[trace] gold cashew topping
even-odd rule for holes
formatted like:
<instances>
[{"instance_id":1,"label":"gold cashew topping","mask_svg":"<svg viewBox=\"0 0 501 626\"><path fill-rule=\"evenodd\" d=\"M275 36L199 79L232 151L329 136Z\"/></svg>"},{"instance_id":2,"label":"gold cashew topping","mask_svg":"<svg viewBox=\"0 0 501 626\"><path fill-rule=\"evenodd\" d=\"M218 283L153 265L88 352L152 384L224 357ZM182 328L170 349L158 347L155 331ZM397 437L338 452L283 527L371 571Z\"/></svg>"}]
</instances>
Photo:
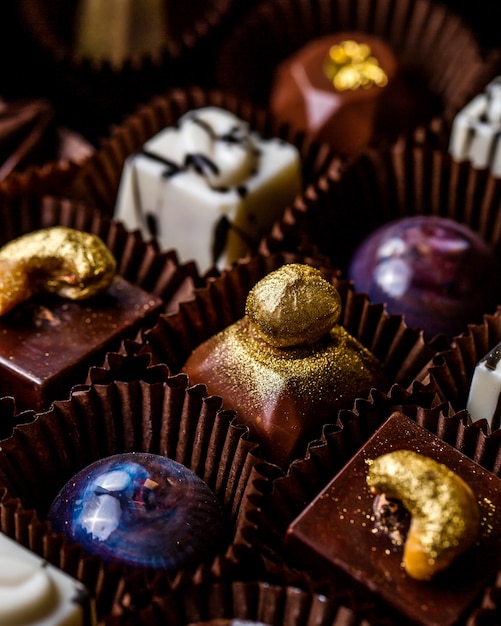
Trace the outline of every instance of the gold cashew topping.
<instances>
[{"instance_id":1,"label":"gold cashew topping","mask_svg":"<svg viewBox=\"0 0 501 626\"><path fill-rule=\"evenodd\" d=\"M419 580L429 580L438 572L448 567L454 559L472 545L479 535L480 523L480 514L478 505L472 490L466 482L446 466L430 458L409 450L400 450L388 453L368 462L369 466L367 482L373 493L383 493L388 497L400 500L411 516L411 522L404 548L403 565L408 575Z\"/></svg>"},{"instance_id":2,"label":"gold cashew topping","mask_svg":"<svg viewBox=\"0 0 501 626\"><path fill-rule=\"evenodd\" d=\"M116 262L112 254L99 237L92 234L61 226L57 226L34 231L9 242L0 249L0 315L4 315L20 303L28 299L37 293L48 293L74 300L88 299L105 290L110 284L116 272Z\"/></svg>"},{"instance_id":3,"label":"gold cashew topping","mask_svg":"<svg viewBox=\"0 0 501 626\"><path fill-rule=\"evenodd\" d=\"M364 43L358 43L353 40L347 40L331 46L324 67L324 73L337 91L367 89L373 86L384 87L388 82L388 78L377 58L373 56L370 46Z\"/></svg>"},{"instance_id":4,"label":"gold cashew topping","mask_svg":"<svg viewBox=\"0 0 501 626\"><path fill-rule=\"evenodd\" d=\"M267 275L252 288L246 300L246 314L257 331L266 342L276 347L289 347L315 342L330 332L338 320L341 312L341 299L335 287L323 278L319 270L308 265L291 263L283 266Z\"/></svg>"}]
</instances>

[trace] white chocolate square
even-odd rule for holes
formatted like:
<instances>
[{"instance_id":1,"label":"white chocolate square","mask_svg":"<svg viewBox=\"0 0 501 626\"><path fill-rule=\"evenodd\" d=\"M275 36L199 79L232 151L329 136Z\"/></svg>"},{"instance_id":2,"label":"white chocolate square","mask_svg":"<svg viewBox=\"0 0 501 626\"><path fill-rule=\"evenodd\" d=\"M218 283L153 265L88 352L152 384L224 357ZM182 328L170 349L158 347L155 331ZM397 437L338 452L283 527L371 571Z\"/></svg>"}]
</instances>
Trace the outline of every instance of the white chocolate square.
<instances>
[{"instance_id":1,"label":"white chocolate square","mask_svg":"<svg viewBox=\"0 0 501 626\"><path fill-rule=\"evenodd\" d=\"M11 626L91 626L96 623L94 603L82 584L0 532L0 624Z\"/></svg>"},{"instance_id":2,"label":"white chocolate square","mask_svg":"<svg viewBox=\"0 0 501 626\"><path fill-rule=\"evenodd\" d=\"M496 430L500 427L500 409L499 405L501 396L501 344L499 344L481 360L476 365L471 384L467 404L467 409L473 422L483 419L487 420L491 431Z\"/></svg>"},{"instance_id":3,"label":"white chocolate square","mask_svg":"<svg viewBox=\"0 0 501 626\"><path fill-rule=\"evenodd\" d=\"M124 167L116 205L115 218L124 222L129 229L140 229L145 237L156 236L162 249L175 249L181 262L195 260L202 273L214 265L222 267L235 261L257 245L301 189L301 165L298 150L293 146L279 139L264 139L256 133L249 131L247 124L229 112L215 107L208 107L190 112L181 118L178 126L165 129L144 144L142 152L129 157ZM217 228L220 234L218 253L214 253ZM153 218L157 232L149 226Z\"/></svg>"},{"instance_id":4,"label":"white chocolate square","mask_svg":"<svg viewBox=\"0 0 501 626\"><path fill-rule=\"evenodd\" d=\"M478 95L457 114L453 122L449 146L449 152L452 158L459 162L469 161L474 169L489 169L494 177L501 177L501 76L496 78L487 85L484 93Z\"/></svg>"}]
</instances>

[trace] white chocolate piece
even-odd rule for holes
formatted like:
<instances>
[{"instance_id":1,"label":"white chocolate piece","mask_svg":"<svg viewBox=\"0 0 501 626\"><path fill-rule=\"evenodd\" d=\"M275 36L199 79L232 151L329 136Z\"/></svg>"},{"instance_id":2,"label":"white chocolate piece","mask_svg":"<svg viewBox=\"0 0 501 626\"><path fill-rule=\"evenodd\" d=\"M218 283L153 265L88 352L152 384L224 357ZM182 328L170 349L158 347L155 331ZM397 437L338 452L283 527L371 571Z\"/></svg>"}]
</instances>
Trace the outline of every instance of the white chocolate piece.
<instances>
[{"instance_id":1,"label":"white chocolate piece","mask_svg":"<svg viewBox=\"0 0 501 626\"><path fill-rule=\"evenodd\" d=\"M467 404L467 409L473 422L483 419L487 420L491 431L497 430L500 426L500 410L498 407L501 395L501 342L482 359L476 365L471 384Z\"/></svg>"},{"instance_id":2,"label":"white chocolate piece","mask_svg":"<svg viewBox=\"0 0 501 626\"><path fill-rule=\"evenodd\" d=\"M494 177L501 177L501 76L496 78L487 85L484 93L478 95L457 114L453 122L449 146L449 151L452 158L459 162L470 161L473 168L478 169L489 169Z\"/></svg>"},{"instance_id":3,"label":"white chocolate piece","mask_svg":"<svg viewBox=\"0 0 501 626\"><path fill-rule=\"evenodd\" d=\"M182 117L178 126L164 129L143 146L143 151L130 157L125 164L119 189L115 213L116 219L123 221L128 228L141 230L145 237L155 236L163 249L175 249L181 261L195 260L203 273L215 264L221 268L247 254L250 244L256 246L301 189L301 165L298 151L295 147L278 139L263 139L256 133L250 132L246 123L227 111L216 107L207 107L190 112ZM151 227L151 221L155 222L156 232Z\"/></svg>"},{"instance_id":4,"label":"white chocolate piece","mask_svg":"<svg viewBox=\"0 0 501 626\"><path fill-rule=\"evenodd\" d=\"M93 605L83 585L0 532L0 626L90 626L96 623Z\"/></svg>"}]
</instances>

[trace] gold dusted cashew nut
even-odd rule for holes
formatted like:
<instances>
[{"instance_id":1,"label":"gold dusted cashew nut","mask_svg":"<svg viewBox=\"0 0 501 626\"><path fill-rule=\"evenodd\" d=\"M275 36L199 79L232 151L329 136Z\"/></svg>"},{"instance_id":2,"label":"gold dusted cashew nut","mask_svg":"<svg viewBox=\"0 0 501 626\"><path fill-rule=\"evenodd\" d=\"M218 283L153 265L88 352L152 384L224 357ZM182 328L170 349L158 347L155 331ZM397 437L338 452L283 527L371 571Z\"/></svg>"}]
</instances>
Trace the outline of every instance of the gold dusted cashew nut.
<instances>
[{"instance_id":1,"label":"gold dusted cashew nut","mask_svg":"<svg viewBox=\"0 0 501 626\"><path fill-rule=\"evenodd\" d=\"M409 450L399 450L382 455L369 463L367 482L373 493L383 493L388 497L400 500L411 516L411 522L404 548L403 565L408 575L419 580L429 580L438 572L448 567L453 560L473 544L479 535L480 523L480 515L478 505L471 488L455 473L444 465L432 459Z\"/></svg>"},{"instance_id":2,"label":"gold dusted cashew nut","mask_svg":"<svg viewBox=\"0 0 501 626\"><path fill-rule=\"evenodd\" d=\"M20 303L28 299L37 293L44 292L75 300L88 299L105 290L110 284L116 272L116 262L112 254L100 238L92 234L62 226L56 226L31 232L9 242L0 249L0 315L4 315Z\"/></svg>"}]
</instances>

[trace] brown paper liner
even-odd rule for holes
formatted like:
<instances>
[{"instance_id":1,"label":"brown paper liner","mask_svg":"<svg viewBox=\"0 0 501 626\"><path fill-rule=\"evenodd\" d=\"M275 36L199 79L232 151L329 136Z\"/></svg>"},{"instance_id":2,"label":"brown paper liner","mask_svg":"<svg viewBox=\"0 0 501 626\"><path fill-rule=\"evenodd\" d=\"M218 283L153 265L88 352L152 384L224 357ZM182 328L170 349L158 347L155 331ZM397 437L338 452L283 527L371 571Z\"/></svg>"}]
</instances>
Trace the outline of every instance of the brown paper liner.
<instances>
[{"instance_id":1,"label":"brown paper liner","mask_svg":"<svg viewBox=\"0 0 501 626\"><path fill-rule=\"evenodd\" d=\"M328 147L308 140L303 134L297 134L273 121L267 112L230 94L216 90L204 90L200 88L177 89L155 98L126 119L123 124L112 129L110 136L102 142L101 147L82 169L75 181L73 195L80 198L88 199L106 213L113 213L123 167L127 157L140 150L145 142L166 127L175 125L182 115L194 109L209 106L217 106L228 110L249 123L250 127L265 137L279 137L295 145L300 152L305 185L335 166L332 162L332 155Z\"/></svg>"},{"instance_id":2,"label":"brown paper liner","mask_svg":"<svg viewBox=\"0 0 501 626\"><path fill-rule=\"evenodd\" d=\"M110 124L118 123L123 115L131 113L137 106L174 85L205 84L221 38L248 3L231 0L191 1L184 6L180 2L171 6L166 2L172 32L164 44L144 55L125 54L121 62L114 64L111 59L95 60L75 51L72 40L73 23L77 2L34 0L21 0L16 7L18 18L24 29L24 36L37 58L35 66L42 78L28 65L27 70L34 73L34 79L41 82L41 88L58 106L69 123L94 140L105 134Z\"/></svg>"},{"instance_id":3,"label":"brown paper liner","mask_svg":"<svg viewBox=\"0 0 501 626\"><path fill-rule=\"evenodd\" d=\"M7 178L0 182L0 201L4 198L8 199L13 197L17 197L29 193L40 195L49 194L64 196L71 190L73 182L82 163L65 160L61 161L51 161L39 167L30 167L25 170L18 172L11 172Z\"/></svg>"},{"instance_id":4,"label":"brown paper liner","mask_svg":"<svg viewBox=\"0 0 501 626\"><path fill-rule=\"evenodd\" d=\"M274 71L278 63L299 49L310 40L334 32L358 31L375 35L386 41L395 52L404 75L419 77L437 114L442 114L450 123L455 115L497 72L498 53L483 55L474 33L455 13L443 5L427 0L373 0L362 3L354 3L349 0L274 0L255 7L228 37L221 50L216 75L221 86L262 104L268 102L270 87Z\"/></svg>"},{"instance_id":5,"label":"brown paper liner","mask_svg":"<svg viewBox=\"0 0 501 626\"><path fill-rule=\"evenodd\" d=\"M5 99L0 97L0 117L2 153L2 159L0 163L0 197L8 197L26 193L47 194L51 193L64 196L80 166L94 152L94 146L80 134L62 125L55 109L49 100L38 97L13 97Z\"/></svg>"},{"instance_id":6,"label":"brown paper liner","mask_svg":"<svg viewBox=\"0 0 501 626\"><path fill-rule=\"evenodd\" d=\"M219 583L176 590L154 597L152 603L144 609L125 613L118 616L112 616L106 620L106 626L151 626L167 624L174 626L219 626L219 621L212 623L210 620L222 620L221 625L230 626L225 620L249 620L249 626L256 622L277 626L308 626L312 624L336 624L336 626L360 626L370 624L374 626L389 626L388 622L372 620L373 609L369 606L353 607L351 594L334 594L329 597L293 586L275 585L260 581L236 581L229 583Z\"/></svg>"},{"instance_id":7,"label":"brown paper liner","mask_svg":"<svg viewBox=\"0 0 501 626\"><path fill-rule=\"evenodd\" d=\"M54 403L48 412L37 414L33 422L15 427L12 436L2 441L0 456L0 530L83 582L95 598L99 617L103 618L111 612L114 602L133 608L146 606L155 590L175 588L190 581L201 583L225 576L236 567L237 559L232 546L232 538L240 521L244 492L248 484L252 484L259 458L253 454L256 445L247 440L245 428L232 424L233 413L222 411L220 399L207 397L202 385L188 389L186 375L170 376L166 374L155 381L115 382L74 390L69 400ZM44 520L51 502L66 481L85 466L102 457L128 451L143 451L167 456L187 466L205 481L221 502L228 527L228 540L225 552L217 555L211 563L201 565L194 571L181 571L173 580L163 572L129 571L115 564L105 564L99 557L85 555L78 546L66 544L61 536L52 534L48 523Z\"/></svg>"},{"instance_id":8,"label":"brown paper liner","mask_svg":"<svg viewBox=\"0 0 501 626\"><path fill-rule=\"evenodd\" d=\"M21 413L16 413L15 400L11 397L0 397L0 441L11 436L15 427L18 425L31 422L34 418L34 411L28 411Z\"/></svg>"},{"instance_id":9,"label":"brown paper liner","mask_svg":"<svg viewBox=\"0 0 501 626\"><path fill-rule=\"evenodd\" d=\"M501 476L501 438L499 434L487 435L485 427L479 424L468 425L466 411L455 413L449 404L440 402L438 396L416 384L411 393L396 385L389 394L375 393L367 400L357 401L351 411L342 412L336 425L325 426L321 439L311 444L305 459L293 462L286 476L275 478L264 478L258 483L262 498L256 497L256 505L249 507L235 542L244 554L246 550L257 555L262 569L261 576L274 583L295 584L305 576L311 588L328 596L334 591L341 594L344 582L338 580L335 587L331 580L315 580L289 567L283 548L283 541L287 527L297 516L346 464L381 424L395 411L401 411L420 425L454 447L497 476ZM496 623L482 619L495 619L501 609L499 590L499 574L479 600L477 606L471 608L469 624ZM357 602L374 601L366 590L357 590L345 581L346 590L354 593ZM378 618L391 617L391 612L376 602ZM392 624L403 623L397 618Z\"/></svg>"}]
</instances>

